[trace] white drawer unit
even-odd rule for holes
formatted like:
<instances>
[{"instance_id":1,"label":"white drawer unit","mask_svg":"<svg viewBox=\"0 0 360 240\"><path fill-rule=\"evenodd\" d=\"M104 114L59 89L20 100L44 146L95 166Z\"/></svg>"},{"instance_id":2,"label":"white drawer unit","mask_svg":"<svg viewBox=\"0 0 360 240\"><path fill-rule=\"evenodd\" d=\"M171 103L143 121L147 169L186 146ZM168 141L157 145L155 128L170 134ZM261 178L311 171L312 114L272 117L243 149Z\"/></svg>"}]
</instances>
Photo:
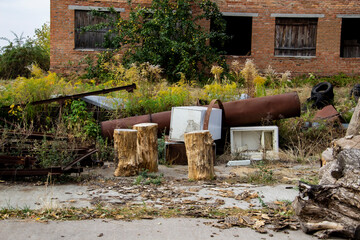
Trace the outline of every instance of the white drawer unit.
<instances>
[{"instance_id":1,"label":"white drawer unit","mask_svg":"<svg viewBox=\"0 0 360 240\"><path fill-rule=\"evenodd\" d=\"M244 160L262 160L266 159L273 160L279 159L278 152L279 152L278 133L278 126L256 126L254 127L236 127L230 128L231 153L235 159Z\"/></svg>"},{"instance_id":2,"label":"white drawer unit","mask_svg":"<svg viewBox=\"0 0 360 240\"><path fill-rule=\"evenodd\" d=\"M207 107L197 106L185 106L183 107L173 107L171 114L170 128L169 139L173 141L184 141L184 134L190 132L199 130L203 130L203 126L204 124ZM208 129L212 136L213 140L221 139L222 119L222 109L213 108L209 120L209 125Z\"/></svg>"}]
</instances>

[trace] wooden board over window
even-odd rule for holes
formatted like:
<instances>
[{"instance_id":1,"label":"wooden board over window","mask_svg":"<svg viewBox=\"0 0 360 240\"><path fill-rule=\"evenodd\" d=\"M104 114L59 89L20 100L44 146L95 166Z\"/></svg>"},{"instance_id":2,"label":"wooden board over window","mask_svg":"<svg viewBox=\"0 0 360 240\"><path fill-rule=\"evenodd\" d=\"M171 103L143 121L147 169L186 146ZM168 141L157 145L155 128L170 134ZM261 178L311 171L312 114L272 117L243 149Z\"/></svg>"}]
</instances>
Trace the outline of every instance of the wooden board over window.
<instances>
[{"instance_id":1,"label":"wooden board over window","mask_svg":"<svg viewBox=\"0 0 360 240\"><path fill-rule=\"evenodd\" d=\"M80 29L87 26L97 25L96 24L107 22L107 20L102 17L96 16L92 16L91 11L83 10L75 10L75 49L104 49L105 37L106 33L111 29L107 28L104 28L96 30L87 31L85 32Z\"/></svg>"},{"instance_id":2,"label":"wooden board over window","mask_svg":"<svg viewBox=\"0 0 360 240\"><path fill-rule=\"evenodd\" d=\"M275 56L316 56L316 44L317 26L318 18L276 18L275 43Z\"/></svg>"}]
</instances>

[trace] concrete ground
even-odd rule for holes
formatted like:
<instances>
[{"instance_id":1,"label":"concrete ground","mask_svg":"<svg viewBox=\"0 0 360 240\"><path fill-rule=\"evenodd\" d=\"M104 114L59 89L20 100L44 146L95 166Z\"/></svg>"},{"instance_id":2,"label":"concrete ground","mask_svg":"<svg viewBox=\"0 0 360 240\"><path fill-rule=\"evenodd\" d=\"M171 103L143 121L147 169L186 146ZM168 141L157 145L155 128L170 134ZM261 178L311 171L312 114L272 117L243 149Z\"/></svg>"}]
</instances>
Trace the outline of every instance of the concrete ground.
<instances>
[{"instance_id":1,"label":"concrete ground","mask_svg":"<svg viewBox=\"0 0 360 240\"><path fill-rule=\"evenodd\" d=\"M230 168L223 166L216 166L215 170L218 178L215 182L192 182L187 180L187 166L174 166L170 167L160 166L159 170L164 176L163 182L160 186L148 185L133 185L135 178L113 178L114 167L110 164L106 164L103 168L85 170L87 174L98 176L97 180L75 184L49 184L17 183L6 181L0 181L0 208L39 209L74 207L85 207L94 208L100 203L108 208L143 204L153 207L160 207L186 204L214 206L218 208L230 208L235 207L244 209L261 208L262 203L270 203L276 201L293 201L298 194L295 184L279 184L270 186L262 185L254 185L228 181L235 176L240 176L252 172L254 168ZM292 231L274 232L270 231L266 234L261 234L249 228L234 227L227 229L221 229L211 226L216 220L185 218L176 218L166 219L158 218L151 220L136 220L132 221L112 220L55 221L50 221L46 223L28 220L6 220L0 221L0 239L139 239L261 239L317 239L300 231ZM302 171L305 166L300 166L296 174L284 176L284 179L296 179L297 174L304 178ZM256 196L245 199L241 198L244 194ZM313 167L311 166L306 170L313 171ZM290 173L294 168L284 171Z\"/></svg>"},{"instance_id":2,"label":"concrete ground","mask_svg":"<svg viewBox=\"0 0 360 240\"><path fill-rule=\"evenodd\" d=\"M210 226L213 220L199 219L176 218L166 219L159 218L152 220L139 220L128 222L124 221L104 220L71 221L42 223L31 221L16 221L12 220L0 221L0 239L22 240L26 239L43 240L61 240L65 239L78 240L100 240L136 239L147 240L160 240L164 239L178 240L193 239L200 240L211 239L226 240L230 239L249 240L264 240L268 239L281 240L303 240L318 239L310 235L307 235L301 231L290 231L286 233L280 232L270 232L266 234L260 234L249 228L240 228L220 229Z\"/></svg>"}]
</instances>

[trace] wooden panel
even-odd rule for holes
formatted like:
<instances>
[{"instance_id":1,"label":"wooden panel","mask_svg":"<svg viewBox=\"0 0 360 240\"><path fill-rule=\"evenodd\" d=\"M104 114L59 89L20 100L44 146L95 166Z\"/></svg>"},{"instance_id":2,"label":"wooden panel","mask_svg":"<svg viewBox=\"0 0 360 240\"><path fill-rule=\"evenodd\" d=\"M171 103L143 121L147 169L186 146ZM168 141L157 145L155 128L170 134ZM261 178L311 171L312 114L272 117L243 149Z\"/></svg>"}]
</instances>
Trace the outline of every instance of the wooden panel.
<instances>
[{"instance_id":1,"label":"wooden panel","mask_svg":"<svg viewBox=\"0 0 360 240\"><path fill-rule=\"evenodd\" d=\"M356 57L360 57L360 45L357 39L353 40L345 40L344 43L344 47L343 52L344 50L343 57L347 58Z\"/></svg>"},{"instance_id":2,"label":"wooden panel","mask_svg":"<svg viewBox=\"0 0 360 240\"><path fill-rule=\"evenodd\" d=\"M316 52L316 43L317 23L317 19L310 18L301 19L303 18L276 18L275 49L275 55L280 56L315 56Z\"/></svg>"},{"instance_id":3,"label":"wooden panel","mask_svg":"<svg viewBox=\"0 0 360 240\"><path fill-rule=\"evenodd\" d=\"M92 16L90 11L76 10L75 13L75 48L86 49L103 49L104 42L104 38L106 34L111 28L106 28L82 32L81 28L109 21L109 20L103 18L98 16Z\"/></svg>"}]
</instances>

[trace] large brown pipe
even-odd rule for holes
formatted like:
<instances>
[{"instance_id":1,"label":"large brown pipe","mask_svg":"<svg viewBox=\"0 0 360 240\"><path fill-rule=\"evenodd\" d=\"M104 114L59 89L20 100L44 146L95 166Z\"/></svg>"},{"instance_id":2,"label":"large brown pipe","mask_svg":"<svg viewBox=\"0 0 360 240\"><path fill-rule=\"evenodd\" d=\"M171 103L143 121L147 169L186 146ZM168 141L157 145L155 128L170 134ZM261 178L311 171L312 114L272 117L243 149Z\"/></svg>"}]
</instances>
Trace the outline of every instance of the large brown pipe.
<instances>
[{"instance_id":1,"label":"large brown pipe","mask_svg":"<svg viewBox=\"0 0 360 240\"><path fill-rule=\"evenodd\" d=\"M300 101L296 92L264 97L241 100L223 103L225 115L225 126L232 127L250 125L266 120L274 120L293 117L300 116ZM150 122L157 123L158 125L159 132L163 132L165 128L167 131L170 127L171 111L163 112L147 115L138 116L115 120L105 121L101 123L102 136L112 139L114 130L118 128L132 128L133 125L140 123Z\"/></svg>"}]
</instances>

